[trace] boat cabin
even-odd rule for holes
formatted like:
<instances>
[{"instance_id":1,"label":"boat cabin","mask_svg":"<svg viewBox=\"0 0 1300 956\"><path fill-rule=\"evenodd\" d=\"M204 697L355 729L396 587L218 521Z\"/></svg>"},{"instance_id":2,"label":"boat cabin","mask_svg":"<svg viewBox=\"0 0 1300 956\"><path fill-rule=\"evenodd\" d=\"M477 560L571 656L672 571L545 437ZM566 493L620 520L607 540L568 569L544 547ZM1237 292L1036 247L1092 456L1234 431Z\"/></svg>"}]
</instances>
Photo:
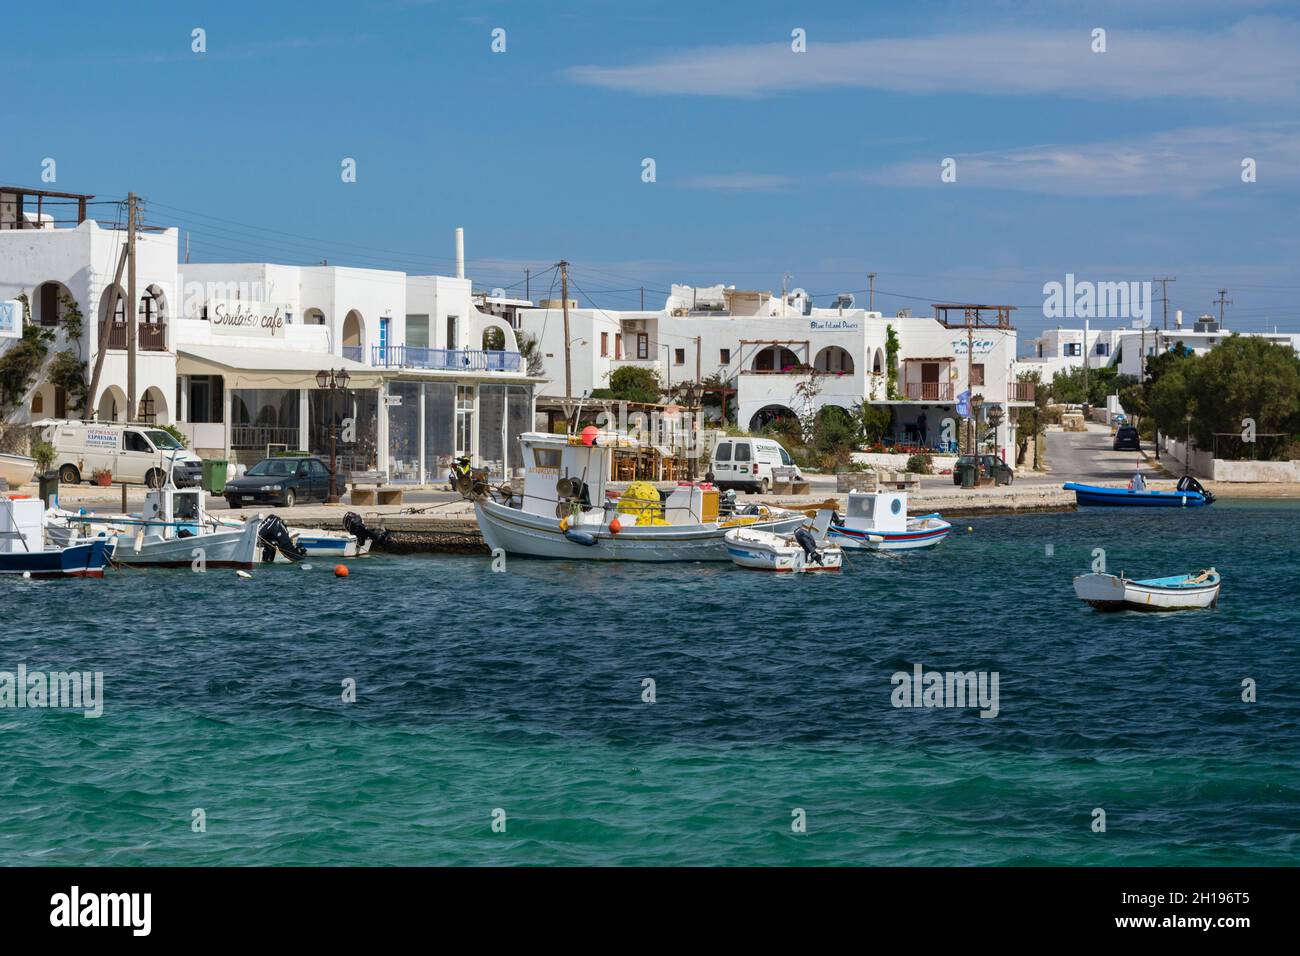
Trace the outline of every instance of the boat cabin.
<instances>
[{"instance_id":1,"label":"boat cabin","mask_svg":"<svg viewBox=\"0 0 1300 956\"><path fill-rule=\"evenodd\" d=\"M907 532L907 493L899 491L883 491L861 492L853 491L849 493L844 524L849 528L885 532Z\"/></svg>"},{"instance_id":2,"label":"boat cabin","mask_svg":"<svg viewBox=\"0 0 1300 956\"><path fill-rule=\"evenodd\" d=\"M198 487L177 488L169 482L164 487L147 493L141 516L145 521L161 523L161 535L166 538L184 530L192 534L200 534L205 520L204 499L205 491Z\"/></svg>"},{"instance_id":3,"label":"boat cabin","mask_svg":"<svg viewBox=\"0 0 1300 956\"><path fill-rule=\"evenodd\" d=\"M553 517L561 500L577 500L584 510L602 506L614 447L628 447L629 440L613 433L601 432L594 436L587 434L592 443L586 444L582 438L550 433L528 432L519 437L523 452L525 473L521 511Z\"/></svg>"}]
</instances>

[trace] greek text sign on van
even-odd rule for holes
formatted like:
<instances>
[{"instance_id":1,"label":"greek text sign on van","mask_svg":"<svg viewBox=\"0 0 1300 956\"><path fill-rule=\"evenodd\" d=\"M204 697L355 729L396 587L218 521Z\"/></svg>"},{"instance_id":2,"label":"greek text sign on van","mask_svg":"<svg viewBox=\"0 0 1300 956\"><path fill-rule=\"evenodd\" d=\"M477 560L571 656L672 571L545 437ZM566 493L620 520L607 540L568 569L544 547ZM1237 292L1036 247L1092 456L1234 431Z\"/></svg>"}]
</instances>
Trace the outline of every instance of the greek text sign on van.
<instances>
[{"instance_id":1,"label":"greek text sign on van","mask_svg":"<svg viewBox=\"0 0 1300 956\"><path fill-rule=\"evenodd\" d=\"M84 443L87 449L99 449L116 450L120 444L120 430L86 426Z\"/></svg>"},{"instance_id":2,"label":"greek text sign on van","mask_svg":"<svg viewBox=\"0 0 1300 956\"><path fill-rule=\"evenodd\" d=\"M16 300L0 301L0 338L22 338L23 314L22 303Z\"/></svg>"},{"instance_id":3,"label":"greek text sign on van","mask_svg":"<svg viewBox=\"0 0 1300 956\"><path fill-rule=\"evenodd\" d=\"M283 338L285 310L283 306L256 302L218 301L208 303L208 318L214 332L233 335L278 338Z\"/></svg>"}]
</instances>

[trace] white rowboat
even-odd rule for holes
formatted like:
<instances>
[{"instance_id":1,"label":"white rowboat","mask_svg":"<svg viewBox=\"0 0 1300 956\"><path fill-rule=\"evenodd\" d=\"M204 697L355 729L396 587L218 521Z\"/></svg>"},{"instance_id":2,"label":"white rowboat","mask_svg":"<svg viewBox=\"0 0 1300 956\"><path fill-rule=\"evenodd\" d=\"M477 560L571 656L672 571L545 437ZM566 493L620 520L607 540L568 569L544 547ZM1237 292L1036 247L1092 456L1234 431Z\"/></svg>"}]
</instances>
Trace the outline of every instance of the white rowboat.
<instances>
[{"instance_id":1,"label":"white rowboat","mask_svg":"<svg viewBox=\"0 0 1300 956\"><path fill-rule=\"evenodd\" d=\"M1119 610L1168 611L1211 607L1216 606L1222 578L1215 569L1210 568L1197 573L1142 580L1133 580L1122 576L1094 573L1074 577L1074 588L1077 597L1099 610Z\"/></svg>"}]
</instances>

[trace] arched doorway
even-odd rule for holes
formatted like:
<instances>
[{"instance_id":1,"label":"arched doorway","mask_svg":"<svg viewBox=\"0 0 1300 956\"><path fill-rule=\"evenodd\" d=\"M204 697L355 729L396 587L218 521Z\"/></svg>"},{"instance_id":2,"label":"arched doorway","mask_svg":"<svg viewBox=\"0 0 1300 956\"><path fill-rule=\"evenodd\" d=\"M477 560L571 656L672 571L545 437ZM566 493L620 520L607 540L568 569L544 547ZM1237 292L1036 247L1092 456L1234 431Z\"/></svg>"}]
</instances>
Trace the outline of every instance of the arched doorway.
<instances>
[{"instance_id":1,"label":"arched doorway","mask_svg":"<svg viewBox=\"0 0 1300 956\"><path fill-rule=\"evenodd\" d=\"M801 362L792 350L783 346L768 346L757 352L751 365L751 371L766 372L780 371L799 367Z\"/></svg>"},{"instance_id":2,"label":"arched doorway","mask_svg":"<svg viewBox=\"0 0 1300 956\"><path fill-rule=\"evenodd\" d=\"M97 408L97 420L107 422L124 422L126 418L126 397L121 388L115 385L110 385L102 393Z\"/></svg>"},{"instance_id":3,"label":"arched doorway","mask_svg":"<svg viewBox=\"0 0 1300 956\"><path fill-rule=\"evenodd\" d=\"M79 307L67 286L60 282L51 279L36 286L30 303L32 323L43 327L52 328L57 327L62 319Z\"/></svg>"},{"instance_id":4,"label":"arched doorway","mask_svg":"<svg viewBox=\"0 0 1300 956\"><path fill-rule=\"evenodd\" d=\"M834 373L851 373L855 370L853 360L850 352L839 346L828 346L821 349L815 359L814 366L819 372Z\"/></svg>"},{"instance_id":5,"label":"arched doorway","mask_svg":"<svg viewBox=\"0 0 1300 956\"><path fill-rule=\"evenodd\" d=\"M797 427L798 423L798 418L794 411L785 406L773 404L761 408L750 418L749 431L758 431L770 426L790 423Z\"/></svg>"},{"instance_id":6,"label":"arched doorway","mask_svg":"<svg viewBox=\"0 0 1300 956\"><path fill-rule=\"evenodd\" d=\"M356 310L351 310L346 314L342 327L342 351L343 357L359 362L364 361L365 329L364 321L360 313Z\"/></svg>"},{"instance_id":7,"label":"arched doorway","mask_svg":"<svg viewBox=\"0 0 1300 956\"><path fill-rule=\"evenodd\" d=\"M161 287L154 283L147 287L138 304L137 322L139 329L139 348L152 351L166 351L166 336L167 303L165 294Z\"/></svg>"},{"instance_id":8,"label":"arched doorway","mask_svg":"<svg viewBox=\"0 0 1300 956\"><path fill-rule=\"evenodd\" d=\"M885 362L885 354L882 349L877 348L874 353L872 368L872 374L877 375L885 375L885 370L884 364Z\"/></svg>"},{"instance_id":9,"label":"arched doorway","mask_svg":"<svg viewBox=\"0 0 1300 956\"><path fill-rule=\"evenodd\" d=\"M161 425L171 424L165 394L158 388L151 385L145 392L140 401L137 411L138 421Z\"/></svg>"},{"instance_id":10,"label":"arched doorway","mask_svg":"<svg viewBox=\"0 0 1300 956\"><path fill-rule=\"evenodd\" d=\"M303 314L303 323L306 325L326 325L326 317L321 309L312 307L305 310Z\"/></svg>"}]
</instances>

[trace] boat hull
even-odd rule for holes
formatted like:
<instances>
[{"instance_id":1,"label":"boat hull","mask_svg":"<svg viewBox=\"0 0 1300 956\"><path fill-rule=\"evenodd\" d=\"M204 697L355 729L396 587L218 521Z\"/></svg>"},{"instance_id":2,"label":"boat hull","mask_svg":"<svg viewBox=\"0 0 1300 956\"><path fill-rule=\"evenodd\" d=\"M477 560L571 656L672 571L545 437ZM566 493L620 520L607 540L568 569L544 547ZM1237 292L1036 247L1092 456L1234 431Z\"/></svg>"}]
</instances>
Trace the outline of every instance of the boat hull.
<instances>
[{"instance_id":1,"label":"boat hull","mask_svg":"<svg viewBox=\"0 0 1300 956\"><path fill-rule=\"evenodd\" d=\"M54 579L73 577L103 578L108 554L107 541L97 539L88 543L64 548L30 552L11 552L0 554L0 574L17 575L28 575L33 578Z\"/></svg>"},{"instance_id":2,"label":"boat hull","mask_svg":"<svg viewBox=\"0 0 1300 956\"><path fill-rule=\"evenodd\" d=\"M737 529L728 532L724 537L727 552L733 563L743 568L780 573L836 572L842 569L843 553L839 547L823 544L818 550L821 557L820 563L808 558L803 548L786 540L784 536L771 533Z\"/></svg>"},{"instance_id":3,"label":"boat hull","mask_svg":"<svg viewBox=\"0 0 1300 956\"><path fill-rule=\"evenodd\" d=\"M118 535L112 554L114 562L139 567L191 567L200 557L194 553L199 550L206 568L251 570L257 558L259 518L251 518L240 528L210 532L183 538L164 538L156 532L146 533L141 541L129 534Z\"/></svg>"},{"instance_id":4,"label":"boat hull","mask_svg":"<svg viewBox=\"0 0 1300 956\"><path fill-rule=\"evenodd\" d=\"M15 489L30 482L34 476L37 465L35 459L20 455L0 453L0 477L6 481L11 489Z\"/></svg>"},{"instance_id":5,"label":"boat hull","mask_svg":"<svg viewBox=\"0 0 1300 956\"><path fill-rule=\"evenodd\" d=\"M1165 491L1147 490L1137 491L1125 488L1109 488L1066 482L1062 488L1075 492L1077 506L1136 507L1203 507L1210 503L1202 493L1191 491Z\"/></svg>"},{"instance_id":6,"label":"boat hull","mask_svg":"<svg viewBox=\"0 0 1300 956\"><path fill-rule=\"evenodd\" d=\"M1106 611L1128 610L1151 611L1169 611L1208 608L1216 605L1221 583L1217 574L1212 580L1198 586L1163 586L1147 582L1135 581L1114 575L1093 573L1074 578L1074 588L1077 597L1096 609Z\"/></svg>"},{"instance_id":7,"label":"boat hull","mask_svg":"<svg viewBox=\"0 0 1300 956\"><path fill-rule=\"evenodd\" d=\"M921 550L933 547L942 542L951 531L951 524L931 518L932 524L909 529L904 532L886 532L874 530L857 529L841 525L832 524L829 528L829 534L833 543L847 549L860 550L889 551Z\"/></svg>"},{"instance_id":8,"label":"boat hull","mask_svg":"<svg viewBox=\"0 0 1300 956\"><path fill-rule=\"evenodd\" d=\"M476 518L488 548L520 556L578 560L631 561L649 562L726 561L730 559L723 538L728 529L715 524L692 526L630 526L615 534L605 525L580 526L580 533L594 543L587 544L566 536L559 528L556 518L527 513L489 500L475 503ZM803 514L795 515L745 526L757 529L789 533L808 520Z\"/></svg>"}]
</instances>

